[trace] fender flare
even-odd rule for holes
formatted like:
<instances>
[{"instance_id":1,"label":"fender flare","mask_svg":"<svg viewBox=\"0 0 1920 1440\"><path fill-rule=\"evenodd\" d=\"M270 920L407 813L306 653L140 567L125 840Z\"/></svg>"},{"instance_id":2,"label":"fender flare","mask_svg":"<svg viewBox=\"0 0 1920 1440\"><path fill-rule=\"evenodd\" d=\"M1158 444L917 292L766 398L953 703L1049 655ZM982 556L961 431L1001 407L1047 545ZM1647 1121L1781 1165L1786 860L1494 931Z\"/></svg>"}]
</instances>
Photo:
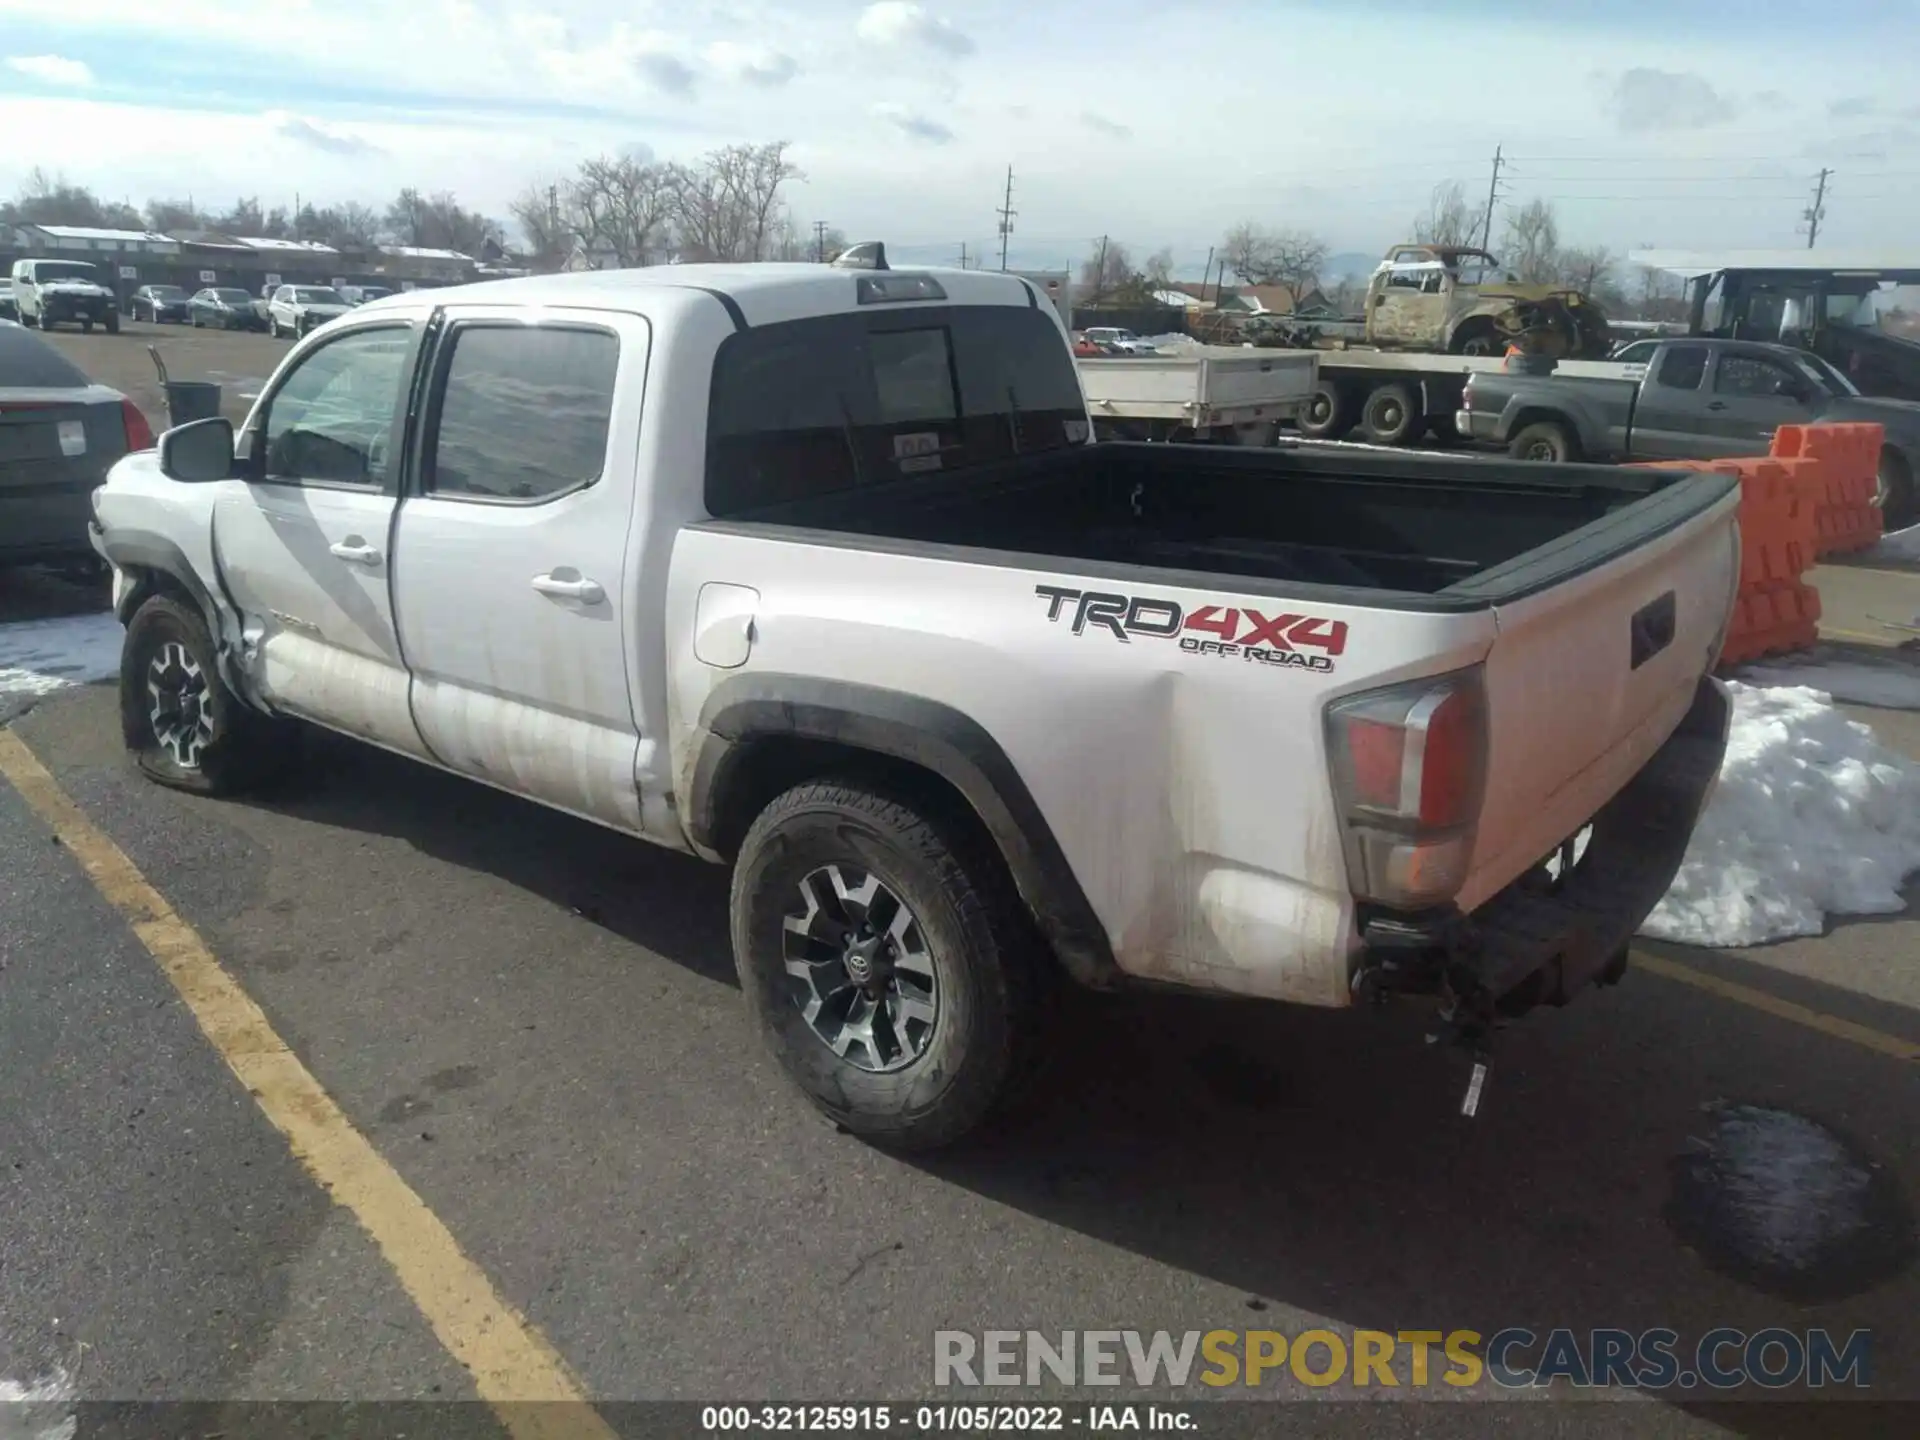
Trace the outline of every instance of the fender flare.
<instances>
[{"instance_id":1,"label":"fender flare","mask_svg":"<svg viewBox=\"0 0 1920 1440\"><path fill-rule=\"evenodd\" d=\"M834 744L908 763L940 777L956 790L984 826L1040 930L1074 980L1096 988L1111 988L1122 979L1107 936L1045 817L1010 758L987 730L958 709L917 696L863 684L802 676L759 674L732 677L716 686L701 709L695 736L696 749L683 814L687 832L696 845L715 854L731 788L757 741L792 737Z\"/></svg>"},{"instance_id":2,"label":"fender flare","mask_svg":"<svg viewBox=\"0 0 1920 1440\"><path fill-rule=\"evenodd\" d=\"M107 531L95 523L91 527L95 549L120 570L142 570L162 575L178 584L195 603L215 645L216 660L228 689L243 702L260 708L237 670L223 619L229 608L209 588L178 543L154 531L116 527ZM115 608L116 617L124 627L149 589L134 585L121 596Z\"/></svg>"}]
</instances>

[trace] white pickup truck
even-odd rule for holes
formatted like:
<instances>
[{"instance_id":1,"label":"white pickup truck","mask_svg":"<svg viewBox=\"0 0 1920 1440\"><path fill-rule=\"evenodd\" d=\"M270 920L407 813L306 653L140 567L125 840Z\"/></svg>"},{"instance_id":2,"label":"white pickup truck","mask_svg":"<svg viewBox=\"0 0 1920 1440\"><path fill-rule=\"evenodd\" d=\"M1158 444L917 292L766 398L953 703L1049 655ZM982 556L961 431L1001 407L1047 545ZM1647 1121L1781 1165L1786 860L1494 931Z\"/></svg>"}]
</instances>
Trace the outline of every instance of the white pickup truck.
<instances>
[{"instance_id":1,"label":"white pickup truck","mask_svg":"<svg viewBox=\"0 0 1920 1440\"><path fill-rule=\"evenodd\" d=\"M238 435L220 418L181 426L115 467L95 498L94 543L115 568L125 742L154 780L208 793L247 785L295 755L290 719L327 727L652 842L732 865L732 944L747 1003L793 1080L856 1134L904 1148L952 1142L1017 1090L1054 974L1097 987L1152 983L1334 1007L1400 992L1439 997L1448 1031L1477 1046L1494 1020L1619 977L1630 935L1669 884L1724 751L1728 705L1711 678L1737 580L1734 480L1725 476L1426 456L1094 442L1064 329L1028 283L988 272L891 270L878 266L686 266L523 279L390 297L355 309L291 348Z\"/></svg>"}]
</instances>

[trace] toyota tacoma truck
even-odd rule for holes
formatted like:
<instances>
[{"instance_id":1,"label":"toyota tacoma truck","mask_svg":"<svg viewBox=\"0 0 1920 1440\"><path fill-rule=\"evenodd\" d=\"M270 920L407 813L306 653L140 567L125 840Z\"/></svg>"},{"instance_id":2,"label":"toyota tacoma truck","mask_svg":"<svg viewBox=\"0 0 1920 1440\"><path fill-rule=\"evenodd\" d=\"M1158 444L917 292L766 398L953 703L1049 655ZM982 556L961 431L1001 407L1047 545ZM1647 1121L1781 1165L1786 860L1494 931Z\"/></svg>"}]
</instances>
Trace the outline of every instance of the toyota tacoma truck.
<instances>
[{"instance_id":1,"label":"toyota tacoma truck","mask_svg":"<svg viewBox=\"0 0 1920 1440\"><path fill-rule=\"evenodd\" d=\"M988 272L893 270L881 248L866 265L683 266L521 279L390 297L357 308L291 347L238 434L222 418L192 422L118 465L95 497L95 543L115 568L124 740L149 777L193 792L231 792L290 762L292 723L318 725L731 869L731 948L755 1023L800 1089L851 1132L903 1149L954 1142L1021 1089L1057 976L1095 987L1158 985L1331 1007L1402 993L1436 997L1444 1031L1477 1048L1495 1020L1620 977L1630 936L1670 883L1723 754L1729 708L1711 672L1730 614L1738 567L1732 477L1436 457L1094 442L1065 330L1029 282Z\"/></svg>"},{"instance_id":2,"label":"toyota tacoma truck","mask_svg":"<svg viewBox=\"0 0 1920 1440\"><path fill-rule=\"evenodd\" d=\"M1920 456L1920 402L1862 395L1849 379L1817 355L1774 343L1689 337L1636 342L1620 351L1617 365L1586 365L1578 373L1481 371L1468 377L1455 426L1466 438L1505 446L1515 458L1562 462L1572 460L1650 461L1706 459L1767 454L1778 425L1867 421L1883 425L1884 439L1878 469L1878 498L1886 530L1900 529L1918 519L1914 475Z\"/></svg>"}]
</instances>

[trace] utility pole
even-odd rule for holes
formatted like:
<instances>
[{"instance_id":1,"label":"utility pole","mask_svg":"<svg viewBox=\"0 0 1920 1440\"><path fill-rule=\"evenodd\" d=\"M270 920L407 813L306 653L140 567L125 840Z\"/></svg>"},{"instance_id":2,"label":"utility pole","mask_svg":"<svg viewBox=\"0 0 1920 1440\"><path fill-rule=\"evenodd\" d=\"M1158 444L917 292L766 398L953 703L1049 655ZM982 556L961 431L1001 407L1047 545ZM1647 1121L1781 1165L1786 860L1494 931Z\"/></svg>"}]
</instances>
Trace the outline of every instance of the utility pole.
<instances>
[{"instance_id":1,"label":"utility pole","mask_svg":"<svg viewBox=\"0 0 1920 1440\"><path fill-rule=\"evenodd\" d=\"M1211 275L1214 255L1214 247L1210 247L1206 265L1203 274L1200 298L1204 300L1206 292L1207 278Z\"/></svg>"},{"instance_id":2,"label":"utility pole","mask_svg":"<svg viewBox=\"0 0 1920 1440\"><path fill-rule=\"evenodd\" d=\"M550 184L548 188L549 210L549 232L553 243L557 248L559 241L559 214L557 196L557 185Z\"/></svg>"},{"instance_id":3,"label":"utility pole","mask_svg":"<svg viewBox=\"0 0 1920 1440\"><path fill-rule=\"evenodd\" d=\"M828 227L826 221L816 220L814 224L816 239L816 255L818 263L826 263L825 244L826 233Z\"/></svg>"},{"instance_id":4,"label":"utility pole","mask_svg":"<svg viewBox=\"0 0 1920 1440\"><path fill-rule=\"evenodd\" d=\"M965 241L961 241L959 249L959 265L962 270L966 270L968 267L967 245Z\"/></svg>"},{"instance_id":5,"label":"utility pole","mask_svg":"<svg viewBox=\"0 0 1920 1440\"><path fill-rule=\"evenodd\" d=\"M1481 250L1489 248L1492 219L1497 201L1500 175L1503 164L1503 146L1497 145L1492 164L1492 175L1483 226Z\"/></svg>"},{"instance_id":6,"label":"utility pole","mask_svg":"<svg viewBox=\"0 0 1920 1440\"><path fill-rule=\"evenodd\" d=\"M1828 168L1823 167L1819 173L1815 195L1812 205L1803 211L1802 218L1806 221L1807 235L1807 247L1810 251L1814 247L1820 225L1825 216L1824 205L1824 197L1828 182L1833 172Z\"/></svg>"},{"instance_id":7,"label":"utility pole","mask_svg":"<svg viewBox=\"0 0 1920 1440\"><path fill-rule=\"evenodd\" d=\"M1104 299L1104 285L1105 277L1104 262L1108 247L1108 236L1102 235L1096 267L1093 304L1098 307Z\"/></svg>"},{"instance_id":8,"label":"utility pole","mask_svg":"<svg viewBox=\"0 0 1920 1440\"><path fill-rule=\"evenodd\" d=\"M1013 169L1011 164L1008 169L1003 204L997 212L1000 216L999 231L1001 245L1000 268L1003 273L1007 268L1007 255L1009 239L1013 229L1013 218L1017 213L1011 206L1011 197L1013 185Z\"/></svg>"}]
</instances>

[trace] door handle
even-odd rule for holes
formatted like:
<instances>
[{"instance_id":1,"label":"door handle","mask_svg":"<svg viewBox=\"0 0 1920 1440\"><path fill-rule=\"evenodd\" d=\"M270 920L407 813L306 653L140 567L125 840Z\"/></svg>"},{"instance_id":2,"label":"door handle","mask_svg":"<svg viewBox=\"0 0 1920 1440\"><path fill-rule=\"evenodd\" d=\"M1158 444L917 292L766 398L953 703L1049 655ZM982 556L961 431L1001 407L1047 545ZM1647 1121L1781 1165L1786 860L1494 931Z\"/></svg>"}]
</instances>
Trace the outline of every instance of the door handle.
<instances>
[{"instance_id":1,"label":"door handle","mask_svg":"<svg viewBox=\"0 0 1920 1440\"><path fill-rule=\"evenodd\" d=\"M1709 402L1706 408L1711 411L1721 411L1727 408L1725 402L1719 401Z\"/></svg>"},{"instance_id":2,"label":"door handle","mask_svg":"<svg viewBox=\"0 0 1920 1440\"><path fill-rule=\"evenodd\" d=\"M331 554L340 559L354 563L371 566L379 564L382 558L380 551L366 544L364 540L357 536L350 536L346 541L334 543L329 548Z\"/></svg>"},{"instance_id":3,"label":"door handle","mask_svg":"<svg viewBox=\"0 0 1920 1440\"><path fill-rule=\"evenodd\" d=\"M552 573L534 576L531 582L532 588L537 592L554 597L575 599L587 604L596 604L605 599L604 588L594 580L576 576L568 578Z\"/></svg>"}]
</instances>

